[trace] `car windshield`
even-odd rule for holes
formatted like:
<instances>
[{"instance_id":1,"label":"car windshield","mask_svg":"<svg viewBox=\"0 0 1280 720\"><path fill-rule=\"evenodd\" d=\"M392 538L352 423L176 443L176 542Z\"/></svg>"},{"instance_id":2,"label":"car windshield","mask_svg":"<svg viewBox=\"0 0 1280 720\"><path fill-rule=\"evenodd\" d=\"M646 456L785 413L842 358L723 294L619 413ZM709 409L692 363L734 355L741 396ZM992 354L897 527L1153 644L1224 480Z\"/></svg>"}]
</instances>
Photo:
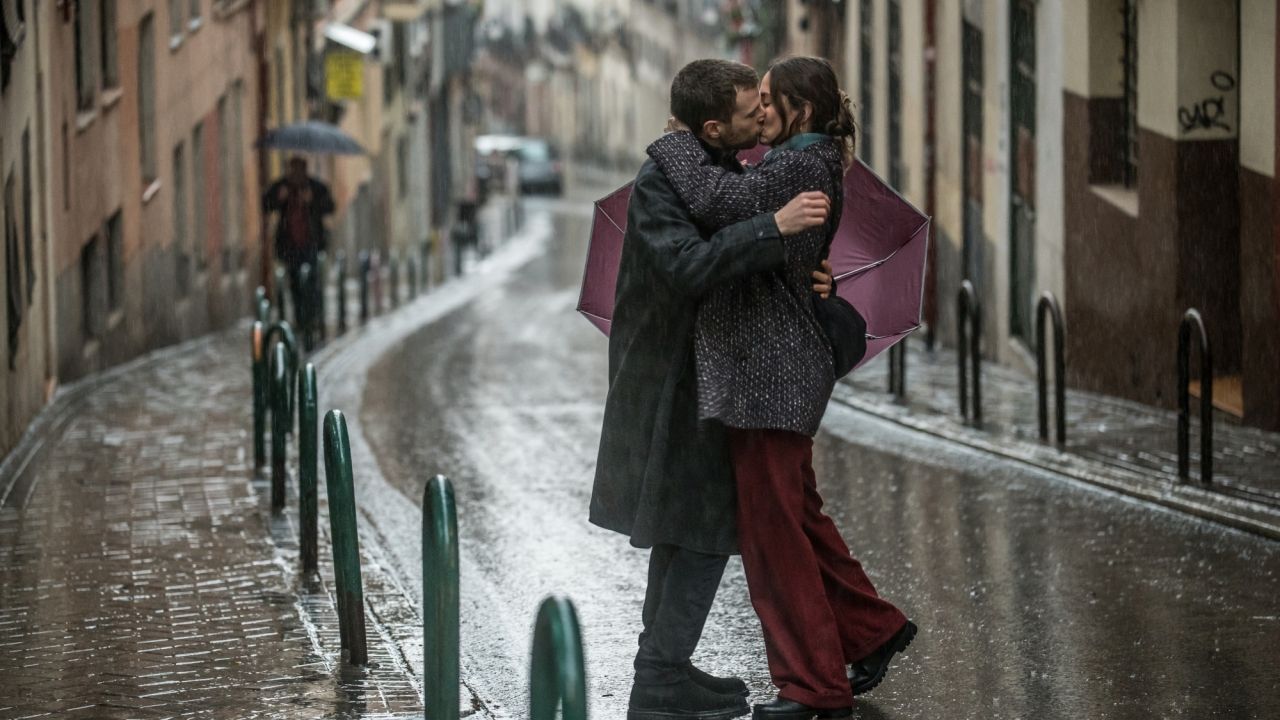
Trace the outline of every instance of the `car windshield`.
<instances>
[{"instance_id":1,"label":"car windshield","mask_svg":"<svg viewBox=\"0 0 1280 720\"><path fill-rule=\"evenodd\" d=\"M548 144L544 142L529 142L524 144L520 147L519 154L521 160L529 162L546 162L552 159L553 155Z\"/></svg>"}]
</instances>

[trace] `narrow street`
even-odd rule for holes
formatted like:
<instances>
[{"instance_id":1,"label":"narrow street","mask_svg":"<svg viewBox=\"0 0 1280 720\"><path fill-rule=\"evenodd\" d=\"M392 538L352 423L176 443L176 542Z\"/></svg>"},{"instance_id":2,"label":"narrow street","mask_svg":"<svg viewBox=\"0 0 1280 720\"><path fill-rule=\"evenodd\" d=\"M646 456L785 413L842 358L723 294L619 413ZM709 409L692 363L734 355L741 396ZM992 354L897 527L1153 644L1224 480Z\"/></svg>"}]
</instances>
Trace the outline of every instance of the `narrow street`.
<instances>
[{"instance_id":1,"label":"narrow street","mask_svg":"<svg viewBox=\"0 0 1280 720\"><path fill-rule=\"evenodd\" d=\"M1280 712L1280 676L1275 672L1274 649L1280 638L1280 545L925 436L833 402L818 441L815 463L829 512L883 594L908 611L923 631L883 685L857 705L860 718L1021 717L1026 718L1271 717ZM394 520L407 515L394 503L419 503L424 480L438 472L451 478L457 491L463 560L463 676L472 693L496 717L522 717L527 700L528 648L534 608L547 593L562 593L575 600L582 623L593 717L621 718L625 713L648 554L585 521L606 388L606 339L574 312L589 227L589 201L527 201L533 222L548 216L553 229L541 253L498 283L481 271L462 282L484 286L477 298L407 336L369 369L359 419L382 473L398 494L372 493L363 510L380 535L412 557L419 530ZM772 696L761 639L738 561L733 560L695 660L703 669L747 678L756 701ZM398 568L421 588L416 567ZM577 192L578 199L604 193L601 188Z\"/></svg>"}]
</instances>

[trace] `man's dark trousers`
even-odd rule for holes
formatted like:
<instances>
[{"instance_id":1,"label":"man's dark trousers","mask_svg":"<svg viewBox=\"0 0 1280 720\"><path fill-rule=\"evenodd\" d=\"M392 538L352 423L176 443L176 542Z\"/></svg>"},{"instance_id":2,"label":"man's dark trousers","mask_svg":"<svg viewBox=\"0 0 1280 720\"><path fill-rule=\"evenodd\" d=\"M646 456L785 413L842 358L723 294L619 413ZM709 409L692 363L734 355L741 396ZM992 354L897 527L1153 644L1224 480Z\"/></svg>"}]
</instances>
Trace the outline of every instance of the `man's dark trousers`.
<instances>
[{"instance_id":1,"label":"man's dark trousers","mask_svg":"<svg viewBox=\"0 0 1280 720\"><path fill-rule=\"evenodd\" d=\"M646 595L643 611L643 629L639 639L639 649L635 661L635 683L642 685L661 685L679 682L687 677L685 669L698 643L729 557L702 553L668 544L659 544L651 549Z\"/></svg>"}]
</instances>

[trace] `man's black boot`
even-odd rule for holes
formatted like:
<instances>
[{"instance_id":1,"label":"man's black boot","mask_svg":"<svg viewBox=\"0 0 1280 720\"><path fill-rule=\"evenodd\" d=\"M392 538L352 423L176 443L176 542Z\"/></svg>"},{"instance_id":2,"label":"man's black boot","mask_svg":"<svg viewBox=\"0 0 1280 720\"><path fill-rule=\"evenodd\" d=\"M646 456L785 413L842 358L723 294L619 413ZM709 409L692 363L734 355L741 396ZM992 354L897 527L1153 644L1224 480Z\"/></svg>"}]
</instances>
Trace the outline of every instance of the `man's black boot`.
<instances>
[{"instance_id":1,"label":"man's black boot","mask_svg":"<svg viewBox=\"0 0 1280 720\"><path fill-rule=\"evenodd\" d=\"M693 681L703 687L718 693L729 695L738 695L745 697L749 695L749 691L745 682L739 678L731 677L718 677L705 672L690 663L685 666L686 672Z\"/></svg>"},{"instance_id":2,"label":"man's black boot","mask_svg":"<svg viewBox=\"0 0 1280 720\"><path fill-rule=\"evenodd\" d=\"M894 655L905 650L911 643L917 632L917 626L908 620L904 626L887 641L865 658L851 665L849 677L853 695L857 696L868 692L877 686L883 679Z\"/></svg>"},{"instance_id":3,"label":"man's black boot","mask_svg":"<svg viewBox=\"0 0 1280 720\"><path fill-rule=\"evenodd\" d=\"M751 711L742 695L717 693L700 685L688 677L672 684L656 685L634 684L631 692L627 719L632 720L728 720L746 715Z\"/></svg>"},{"instance_id":4,"label":"man's black boot","mask_svg":"<svg viewBox=\"0 0 1280 720\"><path fill-rule=\"evenodd\" d=\"M847 718L852 718L852 707L847 707L832 709L813 708L794 701L777 698L771 703L754 705L752 716L752 720L805 720Z\"/></svg>"}]
</instances>

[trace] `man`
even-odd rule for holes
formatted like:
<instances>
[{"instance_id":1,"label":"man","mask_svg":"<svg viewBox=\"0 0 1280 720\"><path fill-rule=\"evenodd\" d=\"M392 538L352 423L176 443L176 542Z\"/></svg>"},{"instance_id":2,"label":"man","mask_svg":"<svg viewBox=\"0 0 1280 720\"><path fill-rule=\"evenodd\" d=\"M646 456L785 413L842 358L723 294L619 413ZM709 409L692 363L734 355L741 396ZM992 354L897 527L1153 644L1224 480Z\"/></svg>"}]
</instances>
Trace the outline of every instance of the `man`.
<instances>
[{"instance_id":1,"label":"man","mask_svg":"<svg viewBox=\"0 0 1280 720\"><path fill-rule=\"evenodd\" d=\"M776 214L765 214L704 237L664 175L647 160L634 183L620 265L609 345L610 384L590 512L591 522L630 536L632 546L651 549L647 589L628 720L725 720L749 713L742 680L709 676L690 663L730 553L736 552L735 493L723 426L698 421L693 346L693 325L700 298L715 284L734 277L781 268L785 262L782 237L824 223L830 203L822 193L803 193ZM701 141L726 167L740 171L735 152L756 145L760 112L757 75L749 66L721 60L699 60L683 68L672 83L672 114L696 131ZM815 272L815 291L829 292L830 275Z\"/></svg>"},{"instance_id":2,"label":"man","mask_svg":"<svg viewBox=\"0 0 1280 720\"><path fill-rule=\"evenodd\" d=\"M324 319L315 317L323 284L318 276L317 256L326 246L326 232L323 217L334 212L335 205L328 187L322 182L309 176L306 159L295 156L289 159L286 176L272 184L263 197L264 212L279 212L275 241L275 256L288 267L291 294L294 299L295 318L299 325L305 349L309 351L314 347L316 325ZM303 285L300 271L303 264L308 264L312 272L311 278Z\"/></svg>"}]
</instances>

